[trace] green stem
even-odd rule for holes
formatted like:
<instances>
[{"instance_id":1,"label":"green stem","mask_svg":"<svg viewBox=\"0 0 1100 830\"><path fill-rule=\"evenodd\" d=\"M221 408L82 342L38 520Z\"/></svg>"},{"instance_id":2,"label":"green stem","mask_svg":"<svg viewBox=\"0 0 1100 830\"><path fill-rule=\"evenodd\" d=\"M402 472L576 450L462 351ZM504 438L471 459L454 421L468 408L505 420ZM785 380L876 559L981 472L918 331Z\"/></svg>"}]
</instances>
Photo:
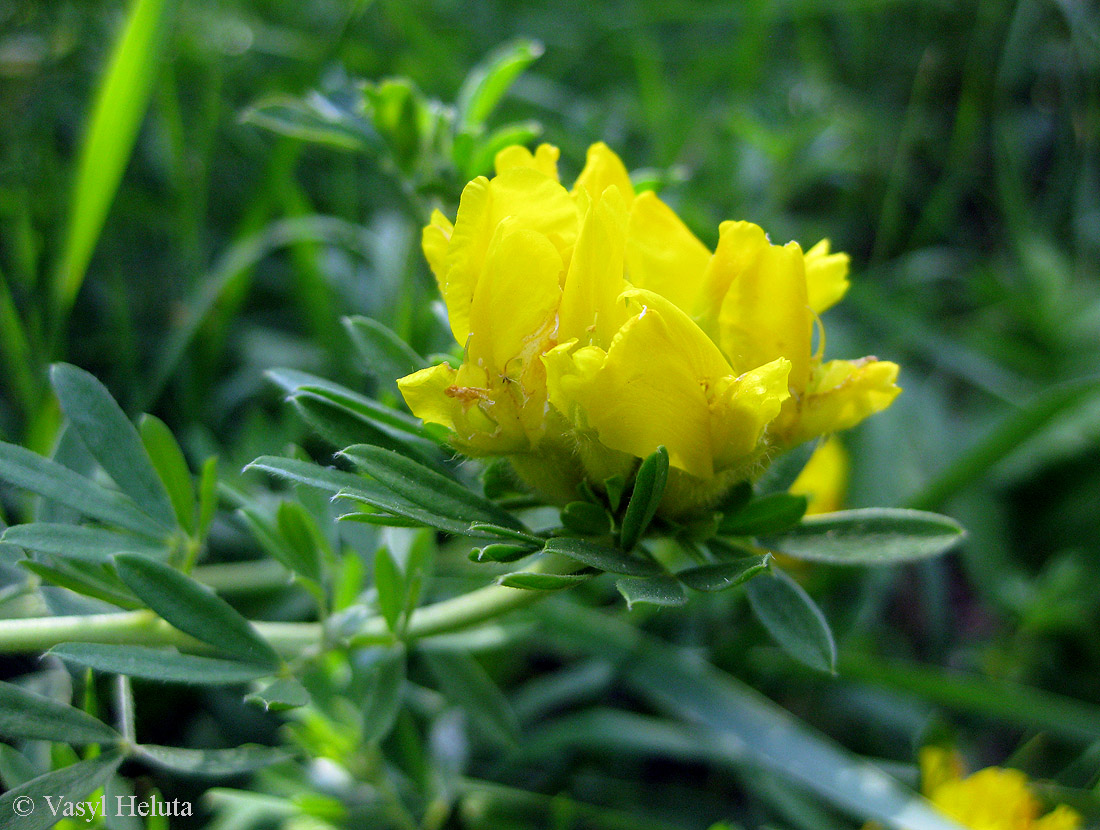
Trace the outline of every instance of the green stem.
<instances>
[{"instance_id":1,"label":"green stem","mask_svg":"<svg viewBox=\"0 0 1100 830\"><path fill-rule=\"evenodd\" d=\"M138 611L80 616L43 617L0 620L0 654L42 652L60 643L80 642L157 646L174 646L191 651L209 650L208 646L172 627L149 611ZM532 604L545 597L546 593L491 585L461 596L419 608L411 616L405 638L411 640L462 630ZM256 631L284 656L296 656L306 649L319 646L324 639L321 623L255 622ZM347 644L352 647L391 643L393 639L382 616L375 616L366 620ZM545 558L535 563L532 570L566 572L576 569L576 564L562 560Z\"/></svg>"}]
</instances>

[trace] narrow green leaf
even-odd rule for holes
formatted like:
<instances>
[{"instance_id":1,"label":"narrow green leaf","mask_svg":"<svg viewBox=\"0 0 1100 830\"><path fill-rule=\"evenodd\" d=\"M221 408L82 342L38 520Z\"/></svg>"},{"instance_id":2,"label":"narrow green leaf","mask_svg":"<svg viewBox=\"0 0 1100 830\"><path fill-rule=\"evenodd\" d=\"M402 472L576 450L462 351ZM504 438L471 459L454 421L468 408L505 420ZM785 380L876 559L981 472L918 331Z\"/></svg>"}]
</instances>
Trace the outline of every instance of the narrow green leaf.
<instances>
[{"instance_id":1,"label":"narrow green leaf","mask_svg":"<svg viewBox=\"0 0 1100 830\"><path fill-rule=\"evenodd\" d=\"M200 750L145 744L140 744L135 747L136 756L140 759L159 767L187 775L217 777L231 776L254 771L289 759L293 756L287 751L254 744L247 744L229 749L210 749Z\"/></svg>"},{"instance_id":2,"label":"narrow green leaf","mask_svg":"<svg viewBox=\"0 0 1100 830\"><path fill-rule=\"evenodd\" d=\"M748 558L739 561L710 564L683 570L677 573L676 577L688 587L698 591L707 592L723 591L743 584L767 569L770 556L766 555L758 558Z\"/></svg>"},{"instance_id":3,"label":"narrow green leaf","mask_svg":"<svg viewBox=\"0 0 1100 830\"><path fill-rule=\"evenodd\" d=\"M496 581L502 586L517 589L539 591L555 591L568 589L588 580L592 576L579 574L555 574L521 571L503 575Z\"/></svg>"},{"instance_id":4,"label":"narrow green leaf","mask_svg":"<svg viewBox=\"0 0 1100 830\"><path fill-rule=\"evenodd\" d=\"M55 560L50 564L29 560L21 560L20 565L49 583L67 589L76 593L109 603L124 609L134 610L145 607L123 590L116 580L109 579L106 572L96 573L83 562L76 566L62 560Z\"/></svg>"},{"instance_id":5,"label":"narrow green leaf","mask_svg":"<svg viewBox=\"0 0 1100 830\"><path fill-rule=\"evenodd\" d=\"M798 524L806 512L808 501L806 496L779 492L757 498L752 500L735 512L723 517L718 526L718 534L730 536L755 536L779 533Z\"/></svg>"},{"instance_id":6,"label":"narrow green leaf","mask_svg":"<svg viewBox=\"0 0 1100 830\"><path fill-rule=\"evenodd\" d=\"M362 316L345 317L342 322L351 340L366 364L366 368L380 380L393 384L397 379L413 373L425 367L427 362L392 330L376 320Z\"/></svg>"},{"instance_id":7,"label":"narrow green leaf","mask_svg":"<svg viewBox=\"0 0 1100 830\"><path fill-rule=\"evenodd\" d=\"M560 537L548 540L545 544L544 550L548 553L564 556L599 570L612 573L643 577L660 575L663 571L659 565L652 560L629 554L618 549L571 537Z\"/></svg>"},{"instance_id":8,"label":"narrow green leaf","mask_svg":"<svg viewBox=\"0 0 1100 830\"><path fill-rule=\"evenodd\" d=\"M825 616L801 586L780 569L773 567L770 573L751 580L746 587L750 603L755 614L776 642L793 658L819 671L835 673L836 661L836 644Z\"/></svg>"},{"instance_id":9,"label":"narrow green leaf","mask_svg":"<svg viewBox=\"0 0 1100 830\"><path fill-rule=\"evenodd\" d=\"M288 480L325 490L337 497L363 502L374 508L406 518L425 526L432 527L457 535L470 534L468 524L439 515L434 511L413 503L374 481L361 476L294 459L265 456L254 460L246 469L257 469ZM342 516L342 520L356 519L371 522L373 517ZM379 517L377 523L388 524L384 517Z\"/></svg>"},{"instance_id":10,"label":"narrow green leaf","mask_svg":"<svg viewBox=\"0 0 1100 830\"><path fill-rule=\"evenodd\" d=\"M499 744L513 746L518 742L519 728L517 719L504 695L479 664L471 657L463 652L423 651L421 655L439 685L440 690L451 702L464 710L472 722L479 727L484 736Z\"/></svg>"},{"instance_id":11,"label":"narrow green leaf","mask_svg":"<svg viewBox=\"0 0 1100 830\"><path fill-rule=\"evenodd\" d=\"M255 125L281 135L342 150L359 152L378 151L382 148L380 139L367 121L337 106L316 92L304 99L283 95L272 95L257 101L242 114L240 119L242 123Z\"/></svg>"},{"instance_id":12,"label":"narrow green leaf","mask_svg":"<svg viewBox=\"0 0 1100 830\"><path fill-rule=\"evenodd\" d=\"M333 447L339 449L353 444L366 443L374 444L396 452L420 458L425 456L416 453L405 437L396 437L389 431L382 429L374 422L320 394L302 391L289 396L288 401L302 420L321 437Z\"/></svg>"},{"instance_id":13,"label":"narrow green leaf","mask_svg":"<svg viewBox=\"0 0 1100 830\"><path fill-rule=\"evenodd\" d=\"M165 538L170 526L163 525L141 511L133 500L121 493L107 489L66 467L19 446L0 442L0 479L72 509L85 516L153 538Z\"/></svg>"},{"instance_id":14,"label":"narrow green leaf","mask_svg":"<svg viewBox=\"0 0 1100 830\"><path fill-rule=\"evenodd\" d=\"M616 587L627 602L628 609L638 603L672 607L684 605L687 601L687 595L681 583L671 576L659 576L642 578L632 577L622 578L616 581Z\"/></svg>"},{"instance_id":15,"label":"narrow green leaf","mask_svg":"<svg viewBox=\"0 0 1100 830\"><path fill-rule=\"evenodd\" d=\"M965 531L956 521L944 516L920 511L891 508L869 508L808 517L799 525L780 536L761 541L770 548L798 559L853 565L890 564L928 558L944 553L965 537Z\"/></svg>"},{"instance_id":16,"label":"narrow green leaf","mask_svg":"<svg viewBox=\"0 0 1100 830\"><path fill-rule=\"evenodd\" d=\"M271 675L271 669L252 663L241 663L215 658L182 654L175 651L128 645L124 646L92 643L66 643L54 647L48 652L68 662L98 671L158 681L200 685L231 685L244 683Z\"/></svg>"},{"instance_id":17,"label":"narrow green leaf","mask_svg":"<svg viewBox=\"0 0 1100 830\"><path fill-rule=\"evenodd\" d=\"M624 550L631 550L641 538L656 512L661 500L667 480L669 460L668 451L660 446L658 450L643 460L636 475L633 491L622 522L621 533L621 545Z\"/></svg>"},{"instance_id":18,"label":"narrow green leaf","mask_svg":"<svg viewBox=\"0 0 1100 830\"><path fill-rule=\"evenodd\" d=\"M475 131L479 130L519 75L544 52L543 47L538 41L517 40L501 46L468 73L456 99L456 107L459 113L458 126L460 130Z\"/></svg>"},{"instance_id":19,"label":"narrow green leaf","mask_svg":"<svg viewBox=\"0 0 1100 830\"><path fill-rule=\"evenodd\" d=\"M298 681L292 678L279 678L264 686L258 690L245 696L244 701L261 706L268 711L284 711L308 705L311 701L311 697L307 689Z\"/></svg>"},{"instance_id":20,"label":"narrow green leaf","mask_svg":"<svg viewBox=\"0 0 1100 830\"><path fill-rule=\"evenodd\" d=\"M269 667L277 666L280 661L275 651L236 610L207 587L162 563L141 556L121 555L115 557L116 569L123 582L155 612L176 628L220 650L245 660Z\"/></svg>"},{"instance_id":21,"label":"narrow green leaf","mask_svg":"<svg viewBox=\"0 0 1100 830\"><path fill-rule=\"evenodd\" d=\"M22 785L9 790L0 797L0 830L47 830L60 820L60 803L64 801L79 801L95 790L106 785L122 762L124 756L118 752L108 752L93 759L80 762L53 772L46 773ZM48 795L58 810L56 816L47 799Z\"/></svg>"},{"instance_id":22,"label":"narrow green leaf","mask_svg":"<svg viewBox=\"0 0 1100 830\"><path fill-rule=\"evenodd\" d=\"M284 548L290 555L289 561L282 562L289 568L316 582L320 581L322 573L322 562L328 547L327 543L313 516L301 505L296 502L284 501L279 507L277 514L278 527L285 544Z\"/></svg>"},{"instance_id":23,"label":"narrow green leaf","mask_svg":"<svg viewBox=\"0 0 1100 830\"><path fill-rule=\"evenodd\" d=\"M421 528L425 526L425 522L387 513L362 511L344 514L337 517L337 521L348 521L377 526L390 527Z\"/></svg>"},{"instance_id":24,"label":"narrow green leaf","mask_svg":"<svg viewBox=\"0 0 1100 830\"><path fill-rule=\"evenodd\" d=\"M363 729L362 740L367 744L383 740L392 729L403 702L406 677L406 656L403 646L396 646L380 658L372 668L363 711Z\"/></svg>"},{"instance_id":25,"label":"narrow green leaf","mask_svg":"<svg viewBox=\"0 0 1100 830\"><path fill-rule=\"evenodd\" d=\"M605 536L611 532L611 521L606 511L602 507L587 501L576 501L565 505L561 512L562 525L571 532L584 536Z\"/></svg>"},{"instance_id":26,"label":"narrow green leaf","mask_svg":"<svg viewBox=\"0 0 1100 830\"><path fill-rule=\"evenodd\" d=\"M217 506L217 457L213 456L204 461L200 477L197 532L198 538L205 539L216 514Z\"/></svg>"},{"instance_id":27,"label":"narrow green leaf","mask_svg":"<svg viewBox=\"0 0 1100 830\"><path fill-rule=\"evenodd\" d=\"M512 528L481 522L475 522L470 525L469 529L473 532L505 539L510 539L529 544L535 547L542 547L546 540L529 532L516 530Z\"/></svg>"},{"instance_id":28,"label":"narrow green leaf","mask_svg":"<svg viewBox=\"0 0 1100 830\"><path fill-rule=\"evenodd\" d=\"M404 606L405 592L405 584L404 579L387 548L381 547L376 552L374 559L374 584L377 592L379 608L390 632L396 632L398 621Z\"/></svg>"},{"instance_id":29,"label":"narrow green leaf","mask_svg":"<svg viewBox=\"0 0 1100 830\"><path fill-rule=\"evenodd\" d=\"M757 483L758 490L766 494L776 492L786 493L809 461L818 445L819 441L808 441L784 452L772 461Z\"/></svg>"},{"instance_id":30,"label":"narrow green leaf","mask_svg":"<svg viewBox=\"0 0 1100 830\"><path fill-rule=\"evenodd\" d=\"M141 538L96 527L39 522L10 527L3 533L2 541L34 551L51 554L68 559L102 562L119 553L135 553L152 557L166 557L167 548Z\"/></svg>"},{"instance_id":31,"label":"narrow green leaf","mask_svg":"<svg viewBox=\"0 0 1100 830\"><path fill-rule=\"evenodd\" d=\"M296 370L283 368L268 370L265 374L267 378L291 395L306 394L321 397L354 413L363 421L371 423L397 437L422 439L435 442L431 434L420 421L405 413L387 406L336 383L314 375Z\"/></svg>"},{"instance_id":32,"label":"narrow green leaf","mask_svg":"<svg viewBox=\"0 0 1100 830\"><path fill-rule=\"evenodd\" d=\"M671 647L627 624L600 613L571 605L558 607L546 602L537 609L546 631L563 640L569 648L613 660L627 685L661 711L698 727L701 737L736 763L751 760L858 817L877 820L893 830L963 830L924 800L873 764L851 753L738 679L702 661L695 654ZM749 586L764 580L758 577Z\"/></svg>"},{"instance_id":33,"label":"narrow green leaf","mask_svg":"<svg viewBox=\"0 0 1100 830\"><path fill-rule=\"evenodd\" d=\"M168 527L176 527L175 513L164 486L146 452L137 431L105 387L94 376L72 365L58 363L51 367L51 382L63 410L88 450L121 490L132 498L137 505L150 516Z\"/></svg>"},{"instance_id":34,"label":"narrow green leaf","mask_svg":"<svg viewBox=\"0 0 1100 830\"><path fill-rule=\"evenodd\" d=\"M82 285L87 267L130 156L152 91L157 65L166 55L160 45L165 29L167 0L134 0L125 27L113 50L107 70L100 83L96 100L83 142L74 186L67 234L54 287L54 295L60 308L66 311L71 307Z\"/></svg>"},{"instance_id":35,"label":"narrow green leaf","mask_svg":"<svg viewBox=\"0 0 1100 830\"><path fill-rule=\"evenodd\" d=\"M179 524L188 534L194 534L196 527L196 495L191 473L181 448L170 430L164 422L154 416L144 414L139 424L139 431L144 446L167 492Z\"/></svg>"},{"instance_id":36,"label":"narrow green leaf","mask_svg":"<svg viewBox=\"0 0 1100 830\"><path fill-rule=\"evenodd\" d=\"M507 563L516 561L532 554L537 550L529 545L519 544L496 543L480 548L473 548L469 555L471 561L480 562L487 561Z\"/></svg>"},{"instance_id":37,"label":"narrow green leaf","mask_svg":"<svg viewBox=\"0 0 1100 830\"><path fill-rule=\"evenodd\" d=\"M17 685L0 682L0 734L10 738L43 740L74 744L113 743L122 738L117 731L81 710L47 697L30 692Z\"/></svg>"},{"instance_id":38,"label":"narrow green leaf","mask_svg":"<svg viewBox=\"0 0 1100 830\"><path fill-rule=\"evenodd\" d=\"M414 504L468 525L473 522L487 522L520 530L525 529L511 514L449 477L436 472L403 456L377 447L362 444L349 447L340 453L362 469L376 481Z\"/></svg>"},{"instance_id":39,"label":"narrow green leaf","mask_svg":"<svg viewBox=\"0 0 1100 830\"><path fill-rule=\"evenodd\" d=\"M0 743L0 783L5 789L10 790L20 786L37 777L38 771L24 755L17 750L7 744Z\"/></svg>"}]
</instances>

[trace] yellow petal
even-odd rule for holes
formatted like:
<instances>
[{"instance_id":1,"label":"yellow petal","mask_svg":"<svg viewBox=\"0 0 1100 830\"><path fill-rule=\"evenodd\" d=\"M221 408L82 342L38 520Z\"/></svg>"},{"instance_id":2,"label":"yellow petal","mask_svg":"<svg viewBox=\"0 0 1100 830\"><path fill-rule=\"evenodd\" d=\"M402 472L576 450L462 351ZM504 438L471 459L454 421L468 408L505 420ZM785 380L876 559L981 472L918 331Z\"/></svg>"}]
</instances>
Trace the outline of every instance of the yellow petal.
<instances>
[{"instance_id":1,"label":"yellow petal","mask_svg":"<svg viewBox=\"0 0 1100 830\"><path fill-rule=\"evenodd\" d=\"M1033 830L1079 830L1083 823L1083 817L1074 810L1061 804L1054 810L1034 823Z\"/></svg>"},{"instance_id":2,"label":"yellow petal","mask_svg":"<svg viewBox=\"0 0 1100 830\"><path fill-rule=\"evenodd\" d=\"M624 303L618 298L625 287L623 275L623 262L626 237L626 207L617 187L613 185L588 206L564 285L560 310L558 335L560 340L573 339L594 343L604 348L609 346L612 338L627 317Z\"/></svg>"},{"instance_id":3,"label":"yellow petal","mask_svg":"<svg viewBox=\"0 0 1100 830\"><path fill-rule=\"evenodd\" d=\"M918 757L920 776L921 792L927 796L931 794L946 782L961 779L964 774L962 759L956 751L933 745L927 745L920 749ZM825 446L833 442L829 441Z\"/></svg>"},{"instance_id":4,"label":"yellow petal","mask_svg":"<svg viewBox=\"0 0 1100 830\"><path fill-rule=\"evenodd\" d=\"M573 190L575 192L585 189L593 200L599 198L609 186L614 186L618 188L621 196L628 206L634 197L634 191L626 167L617 155L602 141L588 147L585 166L575 182Z\"/></svg>"},{"instance_id":5,"label":"yellow petal","mask_svg":"<svg viewBox=\"0 0 1100 830\"><path fill-rule=\"evenodd\" d=\"M848 454L838 439L830 438L821 444L814 452L807 463L789 489L790 493L797 495L806 495L809 499L807 514L817 514L838 511L843 507L847 491L849 468ZM922 762L924 757L924 750L922 750Z\"/></svg>"},{"instance_id":6,"label":"yellow petal","mask_svg":"<svg viewBox=\"0 0 1100 830\"><path fill-rule=\"evenodd\" d=\"M766 380L754 378L738 386L720 352L691 319L666 299L651 292L633 289L623 295L638 311L615 336L607 352L591 345L569 354L570 343L561 345L544 356L550 401L579 428L595 430L603 446L642 458L663 444L669 451L671 465L706 480L714 474L714 424L724 453L734 431L733 421L744 422L749 399L758 404L768 394L756 395L754 388ZM780 380L781 392L769 387L769 394L786 394L785 378Z\"/></svg>"},{"instance_id":7,"label":"yellow petal","mask_svg":"<svg viewBox=\"0 0 1100 830\"><path fill-rule=\"evenodd\" d=\"M568 260L578 232L578 219L575 204L567 192L557 181L532 167L515 167L490 180L480 177L470 182L463 191L445 262L446 275L442 289L453 333L458 343L464 346L470 333L470 308L478 279L483 269L490 241L502 219L512 217L521 226L541 233L554 245L563 259Z\"/></svg>"},{"instance_id":8,"label":"yellow petal","mask_svg":"<svg viewBox=\"0 0 1100 830\"><path fill-rule=\"evenodd\" d=\"M809 377L812 319L807 302L805 274L802 252L795 242L784 246L766 245L754 262L734 277L724 299L719 318L720 342L734 369L742 372L769 362L779 357L787 357L791 362L790 386L798 394L806 388Z\"/></svg>"},{"instance_id":9,"label":"yellow petal","mask_svg":"<svg viewBox=\"0 0 1100 830\"><path fill-rule=\"evenodd\" d=\"M448 391L455 383L457 371L445 363L423 369L398 380L398 386L407 404L414 415L426 422L440 424L454 431L456 413L462 408L454 396L448 395Z\"/></svg>"},{"instance_id":10,"label":"yellow petal","mask_svg":"<svg viewBox=\"0 0 1100 830\"><path fill-rule=\"evenodd\" d=\"M560 277L563 267L561 255L545 235L522 226L518 219L506 218L498 225L488 252L484 272L476 287L471 309L468 357L501 376L518 377L524 367L532 361L537 363L544 341L548 337L561 296Z\"/></svg>"},{"instance_id":11,"label":"yellow petal","mask_svg":"<svg viewBox=\"0 0 1100 830\"><path fill-rule=\"evenodd\" d=\"M763 229L753 223L742 221L726 221L719 225L719 242L705 269L703 288L695 303L695 316L702 328L715 339L719 338L719 318L722 306L731 286L740 276L753 267L762 253L770 244Z\"/></svg>"},{"instance_id":12,"label":"yellow petal","mask_svg":"<svg viewBox=\"0 0 1100 830\"><path fill-rule=\"evenodd\" d=\"M710 252L691 232L670 207L665 204L651 190L637 196L631 206L626 254L628 280L635 286L657 292L666 297L682 309L691 310L700 291Z\"/></svg>"},{"instance_id":13,"label":"yellow petal","mask_svg":"<svg viewBox=\"0 0 1100 830\"><path fill-rule=\"evenodd\" d=\"M495 169L498 176L508 170L520 167L532 168L557 181L559 180L557 165L560 154L558 147L548 144L540 144L533 155L526 147L519 145L513 145L505 148L498 152L495 158Z\"/></svg>"},{"instance_id":14,"label":"yellow petal","mask_svg":"<svg viewBox=\"0 0 1100 830\"><path fill-rule=\"evenodd\" d=\"M901 391L896 382L899 368L895 363L870 358L854 361L835 360L824 364L816 370L814 378L802 405L795 443L817 436L851 428L867 417L888 407Z\"/></svg>"},{"instance_id":15,"label":"yellow petal","mask_svg":"<svg viewBox=\"0 0 1100 830\"><path fill-rule=\"evenodd\" d=\"M445 267L445 260L454 226L439 210L433 210L431 217L430 224L424 227L422 234L422 249L439 286L441 291L445 283L446 272Z\"/></svg>"},{"instance_id":16,"label":"yellow petal","mask_svg":"<svg viewBox=\"0 0 1100 830\"><path fill-rule=\"evenodd\" d=\"M777 417L785 400L789 397L788 378L791 362L784 358L779 359L736 377L731 377L718 381L716 388L716 394L711 404L711 440L716 471L737 466L754 455L767 425Z\"/></svg>"},{"instance_id":17,"label":"yellow petal","mask_svg":"<svg viewBox=\"0 0 1100 830\"><path fill-rule=\"evenodd\" d=\"M809 306L819 315L842 299L848 289L849 256L845 253L830 253L830 243L828 239L823 239L804 254Z\"/></svg>"}]
</instances>

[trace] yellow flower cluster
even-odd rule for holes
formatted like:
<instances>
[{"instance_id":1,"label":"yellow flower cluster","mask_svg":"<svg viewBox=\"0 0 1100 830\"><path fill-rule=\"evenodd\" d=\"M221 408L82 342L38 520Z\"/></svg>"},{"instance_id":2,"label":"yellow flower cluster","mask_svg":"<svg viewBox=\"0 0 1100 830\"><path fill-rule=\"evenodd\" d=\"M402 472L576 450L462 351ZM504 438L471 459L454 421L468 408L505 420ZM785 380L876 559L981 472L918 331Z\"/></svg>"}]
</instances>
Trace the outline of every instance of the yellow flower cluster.
<instances>
[{"instance_id":1,"label":"yellow flower cluster","mask_svg":"<svg viewBox=\"0 0 1100 830\"><path fill-rule=\"evenodd\" d=\"M1042 817L1040 803L1032 793L1026 775L1018 770L993 767L983 769L969 776L964 776L961 763L956 753L937 747L926 747L921 750L922 791L941 812L971 830L1078 830L1082 822L1081 815L1063 804Z\"/></svg>"},{"instance_id":2,"label":"yellow flower cluster","mask_svg":"<svg viewBox=\"0 0 1100 830\"><path fill-rule=\"evenodd\" d=\"M629 476L637 459L665 445L672 469L662 512L677 513L712 500L734 483L757 474L772 455L795 444L849 427L889 405L898 393L896 364L871 359L824 361L812 345L815 319L843 296L847 288L848 256L830 251L827 239L804 253L797 243L773 245L759 226L746 222L724 222L712 253L653 192L635 193L623 163L605 144L594 144L571 191L558 182L558 149L544 144L533 153L517 145L499 153L494 178L479 177L465 187L454 224L437 211L423 233L423 247L446 304L453 335L465 351L459 368L443 363L399 380L406 402L419 418L451 428L455 447L468 455L508 455L520 475L550 498L568 501L583 478L598 487L611 474Z\"/></svg>"}]
</instances>

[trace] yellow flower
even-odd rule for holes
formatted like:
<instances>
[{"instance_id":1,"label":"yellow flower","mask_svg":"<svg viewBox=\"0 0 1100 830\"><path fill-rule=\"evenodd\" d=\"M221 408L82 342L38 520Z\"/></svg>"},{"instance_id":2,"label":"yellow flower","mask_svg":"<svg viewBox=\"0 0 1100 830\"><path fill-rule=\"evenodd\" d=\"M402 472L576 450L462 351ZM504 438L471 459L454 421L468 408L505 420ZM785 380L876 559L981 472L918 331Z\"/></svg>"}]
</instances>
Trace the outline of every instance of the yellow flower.
<instances>
[{"instance_id":1,"label":"yellow flower","mask_svg":"<svg viewBox=\"0 0 1100 830\"><path fill-rule=\"evenodd\" d=\"M942 748L929 746L922 749L919 758L922 776L922 791L931 802L948 817L973 830L1078 830L1083 820L1077 812L1063 805L1040 817L1041 805L1030 789L1027 776L1018 770L993 767L983 769L969 776L964 776L961 762L956 753Z\"/></svg>"},{"instance_id":2,"label":"yellow flower","mask_svg":"<svg viewBox=\"0 0 1100 830\"><path fill-rule=\"evenodd\" d=\"M849 462L848 453L837 438L829 438L816 448L809 460L789 489L790 493L797 495L806 495L809 499L807 514L818 514L838 511L842 509L846 498L849 472Z\"/></svg>"},{"instance_id":3,"label":"yellow flower","mask_svg":"<svg viewBox=\"0 0 1100 830\"><path fill-rule=\"evenodd\" d=\"M896 365L871 359L824 362L812 345L814 320L846 292L848 260L823 241L804 253L796 243L774 246L759 227L743 221L721 224L717 249L712 253L653 192L635 193L624 165L605 144L595 144L571 191L558 182L556 147L508 148L497 155L494 178L479 177L465 187L454 224L437 211L423 233L423 247L447 306L452 332L464 352L459 369L443 363L399 380L406 401L417 417L451 428L456 448L470 455L507 455L522 476L552 499L570 500L582 478L598 487L612 474L630 475L638 459L665 445L672 469L662 509L667 515L704 505L734 483L757 475L772 456L797 443L849 427L889 404L897 394Z\"/></svg>"}]
</instances>

